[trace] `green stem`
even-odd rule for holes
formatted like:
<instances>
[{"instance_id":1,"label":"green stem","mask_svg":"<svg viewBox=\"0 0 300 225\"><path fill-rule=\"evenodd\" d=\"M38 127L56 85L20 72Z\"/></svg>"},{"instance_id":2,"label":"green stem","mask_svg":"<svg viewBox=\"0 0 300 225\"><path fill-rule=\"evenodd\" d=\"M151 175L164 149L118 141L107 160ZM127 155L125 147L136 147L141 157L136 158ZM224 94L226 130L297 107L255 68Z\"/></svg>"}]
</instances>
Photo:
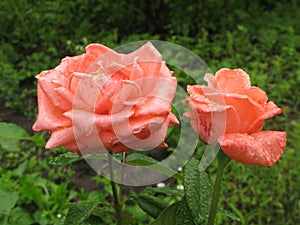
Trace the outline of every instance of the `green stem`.
<instances>
[{"instance_id":1,"label":"green stem","mask_svg":"<svg viewBox=\"0 0 300 225\"><path fill-rule=\"evenodd\" d=\"M223 178L223 173L226 166L227 166L231 159L226 155L224 153L221 149L218 154L218 163L217 176L215 182L212 199L210 209L208 220L208 224L206 225L214 225L215 220L217 213L217 209L219 198L222 180Z\"/></svg>"},{"instance_id":2,"label":"green stem","mask_svg":"<svg viewBox=\"0 0 300 225\"><path fill-rule=\"evenodd\" d=\"M114 208L116 213L117 221L117 225L122 225L122 217L121 215L122 207L120 203L119 195L117 189L117 185L114 181L113 166L113 158L111 154L108 154L108 160L110 176L110 182L112 189L113 196L114 202Z\"/></svg>"}]
</instances>

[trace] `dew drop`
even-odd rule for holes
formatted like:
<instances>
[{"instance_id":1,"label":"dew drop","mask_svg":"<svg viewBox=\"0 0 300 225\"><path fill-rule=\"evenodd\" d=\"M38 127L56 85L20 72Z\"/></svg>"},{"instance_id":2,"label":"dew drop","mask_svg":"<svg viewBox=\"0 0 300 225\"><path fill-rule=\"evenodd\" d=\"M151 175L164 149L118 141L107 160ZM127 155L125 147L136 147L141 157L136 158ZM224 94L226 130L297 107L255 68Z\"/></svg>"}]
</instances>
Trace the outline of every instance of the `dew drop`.
<instances>
[{"instance_id":1,"label":"dew drop","mask_svg":"<svg viewBox=\"0 0 300 225\"><path fill-rule=\"evenodd\" d=\"M86 137L91 135L93 133L93 129L90 127L86 127L84 130L84 134Z\"/></svg>"},{"instance_id":2,"label":"dew drop","mask_svg":"<svg viewBox=\"0 0 300 225\"><path fill-rule=\"evenodd\" d=\"M267 145L271 146L272 145L272 141L269 139L267 139L266 142Z\"/></svg>"}]
</instances>

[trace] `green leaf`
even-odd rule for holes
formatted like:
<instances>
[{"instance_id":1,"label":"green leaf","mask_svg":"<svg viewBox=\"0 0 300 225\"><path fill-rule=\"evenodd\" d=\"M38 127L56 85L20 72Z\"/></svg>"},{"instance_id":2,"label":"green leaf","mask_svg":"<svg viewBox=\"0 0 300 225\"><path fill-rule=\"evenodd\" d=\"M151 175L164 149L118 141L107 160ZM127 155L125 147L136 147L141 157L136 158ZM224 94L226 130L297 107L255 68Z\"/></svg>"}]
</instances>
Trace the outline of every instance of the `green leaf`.
<instances>
[{"instance_id":1,"label":"green leaf","mask_svg":"<svg viewBox=\"0 0 300 225\"><path fill-rule=\"evenodd\" d=\"M126 157L126 163L135 165L146 166L152 165L157 163L158 161L151 157L140 153L132 153Z\"/></svg>"},{"instance_id":2,"label":"green leaf","mask_svg":"<svg viewBox=\"0 0 300 225\"><path fill-rule=\"evenodd\" d=\"M75 153L68 152L66 153L61 154L50 160L49 159L49 164L60 166L64 166L83 159L83 158L79 156L77 155L79 154Z\"/></svg>"},{"instance_id":3,"label":"green leaf","mask_svg":"<svg viewBox=\"0 0 300 225\"><path fill-rule=\"evenodd\" d=\"M231 219L236 221L240 221L240 218L239 218L232 213L222 208L218 208L218 214L231 218Z\"/></svg>"},{"instance_id":4,"label":"green leaf","mask_svg":"<svg viewBox=\"0 0 300 225\"><path fill-rule=\"evenodd\" d=\"M28 134L24 129L20 127L15 124L10 123L0 122L0 139L13 140L30 140L31 138Z\"/></svg>"},{"instance_id":5,"label":"green leaf","mask_svg":"<svg viewBox=\"0 0 300 225\"><path fill-rule=\"evenodd\" d=\"M36 144L41 146L45 146L46 144L45 140L40 136L36 134L37 135L35 135L31 137L30 137L29 141L30 140Z\"/></svg>"},{"instance_id":6,"label":"green leaf","mask_svg":"<svg viewBox=\"0 0 300 225\"><path fill-rule=\"evenodd\" d=\"M39 176L39 174L35 173L33 174L27 174L21 177L20 180L20 192L21 196L31 200L39 207L37 208L43 209L48 201L49 194L47 189L45 186L50 181Z\"/></svg>"},{"instance_id":7,"label":"green leaf","mask_svg":"<svg viewBox=\"0 0 300 225\"><path fill-rule=\"evenodd\" d=\"M22 176L24 172L27 167L28 163L27 159L26 161L25 161L18 166L14 171L13 169L13 175L19 177L21 177Z\"/></svg>"},{"instance_id":8,"label":"green leaf","mask_svg":"<svg viewBox=\"0 0 300 225\"><path fill-rule=\"evenodd\" d=\"M175 203L165 209L151 225L174 225L175 223L174 219L178 204L180 203L178 202Z\"/></svg>"},{"instance_id":9,"label":"green leaf","mask_svg":"<svg viewBox=\"0 0 300 225\"><path fill-rule=\"evenodd\" d=\"M91 215L94 210L99 204L99 202L81 202L74 205L69 209L68 213L64 222L65 225L78 225L80 224L87 219Z\"/></svg>"},{"instance_id":10,"label":"green leaf","mask_svg":"<svg viewBox=\"0 0 300 225\"><path fill-rule=\"evenodd\" d=\"M17 201L19 197L19 192L8 192L4 190L0 189L0 197L1 201L0 206L0 214L2 214L9 215L9 214L16 204Z\"/></svg>"},{"instance_id":11,"label":"green leaf","mask_svg":"<svg viewBox=\"0 0 300 225\"><path fill-rule=\"evenodd\" d=\"M46 216L45 215L45 211L41 208L38 209L34 212L33 217L36 223L40 225L48 225L50 223L50 219Z\"/></svg>"},{"instance_id":12,"label":"green leaf","mask_svg":"<svg viewBox=\"0 0 300 225\"><path fill-rule=\"evenodd\" d=\"M50 164L58 166L65 166L78 161L86 159L94 159L107 160L107 154L90 154L83 156L85 157L80 156L76 153L66 152L68 153L65 153L61 154L50 160L49 159L49 164Z\"/></svg>"},{"instance_id":13,"label":"green leaf","mask_svg":"<svg viewBox=\"0 0 300 225\"><path fill-rule=\"evenodd\" d=\"M186 166L184 170L184 187L185 195L191 214L197 223L201 223L203 221L208 219L210 204L212 196L213 188L208 177L206 173L199 170L199 161L193 158L192 158Z\"/></svg>"},{"instance_id":14,"label":"green leaf","mask_svg":"<svg viewBox=\"0 0 300 225\"><path fill-rule=\"evenodd\" d=\"M160 188L154 187L150 187L149 190L155 193L170 195L178 196L183 197L184 193L182 190L172 189L169 187L158 187Z\"/></svg>"},{"instance_id":15,"label":"green leaf","mask_svg":"<svg viewBox=\"0 0 300 225\"><path fill-rule=\"evenodd\" d=\"M31 141L41 146L45 146L45 140L40 136L39 135L29 136L26 130L19 126L15 124L11 123L0 122L0 143L1 145L5 145L5 141L7 142L11 141L22 140L26 140ZM13 149L15 148L14 146Z\"/></svg>"},{"instance_id":16,"label":"green leaf","mask_svg":"<svg viewBox=\"0 0 300 225\"><path fill-rule=\"evenodd\" d=\"M178 172L158 161L149 156L139 153L132 153L126 157L126 163L133 165L142 166L144 166L154 171L156 171L162 174L169 175L167 176L172 176L176 174Z\"/></svg>"},{"instance_id":17,"label":"green leaf","mask_svg":"<svg viewBox=\"0 0 300 225\"><path fill-rule=\"evenodd\" d=\"M80 225L105 225L105 224L102 219L97 216L93 216L93 215L91 216L82 222Z\"/></svg>"},{"instance_id":18,"label":"green leaf","mask_svg":"<svg viewBox=\"0 0 300 225\"><path fill-rule=\"evenodd\" d=\"M11 140L3 139L0 138L0 144L1 148L0 150L4 149L3 150L5 151L10 152L19 152L20 150L19 142L15 140Z\"/></svg>"},{"instance_id":19,"label":"green leaf","mask_svg":"<svg viewBox=\"0 0 300 225\"><path fill-rule=\"evenodd\" d=\"M9 222L9 224L18 224L27 225L32 224L34 223L33 219L32 219L30 214L25 210L19 207L15 207L11 212L8 220Z\"/></svg>"},{"instance_id":20,"label":"green leaf","mask_svg":"<svg viewBox=\"0 0 300 225\"><path fill-rule=\"evenodd\" d=\"M168 207L168 203L158 198L152 196L146 195L140 195L135 198L136 203L149 215L154 218L157 218L162 211L166 208Z\"/></svg>"},{"instance_id":21,"label":"green leaf","mask_svg":"<svg viewBox=\"0 0 300 225\"><path fill-rule=\"evenodd\" d=\"M115 215L115 211L112 205L108 206L102 205L99 207L95 208L94 212L93 210L93 215L97 216L101 218L107 217L107 215ZM103 202L102 200L101 202Z\"/></svg>"},{"instance_id":22,"label":"green leaf","mask_svg":"<svg viewBox=\"0 0 300 225\"><path fill-rule=\"evenodd\" d=\"M174 225L195 225L195 223L193 221L193 217L191 214L191 212L188 206L188 204L185 198L183 198L178 204L176 210L174 222ZM203 224L201 223L197 223L198 225Z\"/></svg>"}]
</instances>

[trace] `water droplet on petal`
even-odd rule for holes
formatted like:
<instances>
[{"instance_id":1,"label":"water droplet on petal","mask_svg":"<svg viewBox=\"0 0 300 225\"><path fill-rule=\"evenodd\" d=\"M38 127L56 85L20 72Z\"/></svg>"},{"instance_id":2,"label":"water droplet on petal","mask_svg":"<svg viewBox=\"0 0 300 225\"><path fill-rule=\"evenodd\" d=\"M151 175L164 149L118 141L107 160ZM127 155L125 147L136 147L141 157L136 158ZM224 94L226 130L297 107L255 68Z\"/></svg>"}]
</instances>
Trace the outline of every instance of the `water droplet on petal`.
<instances>
[{"instance_id":1,"label":"water droplet on petal","mask_svg":"<svg viewBox=\"0 0 300 225\"><path fill-rule=\"evenodd\" d=\"M266 142L267 145L271 146L272 145L272 141L269 139L267 139Z\"/></svg>"},{"instance_id":2,"label":"water droplet on petal","mask_svg":"<svg viewBox=\"0 0 300 225\"><path fill-rule=\"evenodd\" d=\"M93 128L88 126L88 128L87 126L84 130L84 134L86 137L91 135L93 132Z\"/></svg>"}]
</instances>

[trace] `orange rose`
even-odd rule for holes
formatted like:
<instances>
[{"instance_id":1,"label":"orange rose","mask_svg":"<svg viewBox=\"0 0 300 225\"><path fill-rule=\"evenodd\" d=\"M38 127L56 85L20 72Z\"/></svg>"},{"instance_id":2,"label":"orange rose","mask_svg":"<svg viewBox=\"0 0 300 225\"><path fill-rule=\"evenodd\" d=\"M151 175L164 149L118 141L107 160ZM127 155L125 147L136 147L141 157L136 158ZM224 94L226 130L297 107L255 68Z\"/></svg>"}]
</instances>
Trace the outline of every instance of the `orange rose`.
<instances>
[{"instance_id":1,"label":"orange rose","mask_svg":"<svg viewBox=\"0 0 300 225\"><path fill-rule=\"evenodd\" d=\"M171 102L176 92L177 81L168 68L159 53L150 42L130 54L120 54L102 45L92 44L86 47L86 53L78 56L64 58L55 69L41 72L38 76L38 117L33 127L34 131L49 130L52 134L46 145L46 149L63 146L69 150L80 154L95 153L103 153L107 150L116 153L135 148L150 148L167 146L164 142L167 128L178 122L176 118L171 112Z\"/></svg>"},{"instance_id":2,"label":"orange rose","mask_svg":"<svg viewBox=\"0 0 300 225\"><path fill-rule=\"evenodd\" d=\"M211 74L206 74L204 79L208 82L208 86L202 86L196 85L186 87L190 96L185 101L189 101L189 106L193 111L184 114L191 119L192 126L199 135L200 139L206 143L213 144L217 142L221 145L221 149L230 157L239 162L252 165L256 165L269 166L273 164L282 156L284 148L286 144L286 133L278 131L262 131L264 121L276 115L281 113L281 109L276 106L272 101L268 101L266 93L257 87L251 85L249 75L241 69L232 69L223 68L217 72L215 76Z\"/></svg>"}]
</instances>

